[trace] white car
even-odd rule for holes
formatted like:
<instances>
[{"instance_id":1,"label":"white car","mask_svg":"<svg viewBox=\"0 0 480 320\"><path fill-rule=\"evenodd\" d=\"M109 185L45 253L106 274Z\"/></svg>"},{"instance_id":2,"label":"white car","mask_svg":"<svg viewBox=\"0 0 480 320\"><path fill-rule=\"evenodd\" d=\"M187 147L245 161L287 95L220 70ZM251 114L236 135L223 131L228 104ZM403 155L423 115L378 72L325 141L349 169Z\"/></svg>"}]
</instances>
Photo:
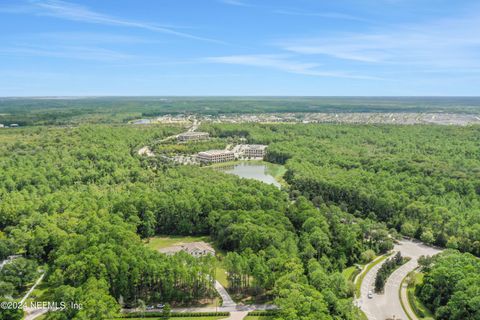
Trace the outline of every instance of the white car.
<instances>
[{"instance_id":1,"label":"white car","mask_svg":"<svg viewBox=\"0 0 480 320\"><path fill-rule=\"evenodd\" d=\"M369 291L367 296L368 296L369 299L372 299L373 297L373 292L371 291Z\"/></svg>"}]
</instances>

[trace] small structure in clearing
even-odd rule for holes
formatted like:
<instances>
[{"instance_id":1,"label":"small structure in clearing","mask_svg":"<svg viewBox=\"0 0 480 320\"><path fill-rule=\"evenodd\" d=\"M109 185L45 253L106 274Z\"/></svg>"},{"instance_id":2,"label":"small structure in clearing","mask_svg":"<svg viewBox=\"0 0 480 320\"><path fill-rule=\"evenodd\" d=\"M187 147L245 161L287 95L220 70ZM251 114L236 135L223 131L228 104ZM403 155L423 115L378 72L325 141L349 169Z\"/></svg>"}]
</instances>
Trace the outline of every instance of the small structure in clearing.
<instances>
[{"instance_id":1,"label":"small structure in clearing","mask_svg":"<svg viewBox=\"0 0 480 320\"><path fill-rule=\"evenodd\" d=\"M211 245L205 242L202 241L198 242L194 242L176 245L164 248L159 249L159 252L164 253L168 255L172 255L181 251L184 251L195 257L200 257L208 255L215 255L215 251Z\"/></svg>"}]
</instances>

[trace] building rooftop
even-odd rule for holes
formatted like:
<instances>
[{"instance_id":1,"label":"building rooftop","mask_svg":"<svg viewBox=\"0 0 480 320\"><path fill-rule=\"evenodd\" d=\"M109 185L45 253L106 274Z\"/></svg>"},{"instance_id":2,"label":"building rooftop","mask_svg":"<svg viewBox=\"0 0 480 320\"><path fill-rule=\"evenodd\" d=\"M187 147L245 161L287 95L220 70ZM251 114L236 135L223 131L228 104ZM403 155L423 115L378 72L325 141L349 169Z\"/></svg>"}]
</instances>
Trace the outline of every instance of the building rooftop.
<instances>
[{"instance_id":1,"label":"building rooftop","mask_svg":"<svg viewBox=\"0 0 480 320\"><path fill-rule=\"evenodd\" d=\"M198 136L207 135L210 133L204 132L198 132L194 131L196 132L188 132L182 133L178 136Z\"/></svg>"},{"instance_id":2,"label":"building rooftop","mask_svg":"<svg viewBox=\"0 0 480 320\"><path fill-rule=\"evenodd\" d=\"M206 151L200 152L197 154L202 155L213 156L218 155L229 154L233 154L233 152L228 150L208 150Z\"/></svg>"},{"instance_id":3,"label":"building rooftop","mask_svg":"<svg viewBox=\"0 0 480 320\"><path fill-rule=\"evenodd\" d=\"M249 145L245 145L245 147L251 149L264 150L268 147L266 145L250 144Z\"/></svg>"},{"instance_id":4,"label":"building rooftop","mask_svg":"<svg viewBox=\"0 0 480 320\"><path fill-rule=\"evenodd\" d=\"M159 249L159 252L167 254L173 254L182 251L184 251L190 254L192 254L196 252L198 252L202 254L207 253L215 254L215 251L212 246L208 243L202 241L200 242L196 242L181 244Z\"/></svg>"}]
</instances>

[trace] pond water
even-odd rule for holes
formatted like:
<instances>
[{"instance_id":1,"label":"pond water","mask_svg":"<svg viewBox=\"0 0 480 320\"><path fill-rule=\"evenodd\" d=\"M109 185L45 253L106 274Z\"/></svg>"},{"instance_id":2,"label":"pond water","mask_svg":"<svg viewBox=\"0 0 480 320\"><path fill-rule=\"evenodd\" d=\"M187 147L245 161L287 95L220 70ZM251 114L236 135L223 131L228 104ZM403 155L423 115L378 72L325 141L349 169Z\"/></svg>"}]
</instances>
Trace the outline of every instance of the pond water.
<instances>
[{"instance_id":1,"label":"pond water","mask_svg":"<svg viewBox=\"0 0 480 320\"><path fill-rule=\"evenodd\" d=\"M218 169L226 173L234 174L240 177L245 178L254 179L268 184L272 184L279 188L281 187L280 183L269 173L269 168L267 164L258 163L252 162L253 163L246 162L242 162L233 165L229 165L220 167Z\"/></svg>"}]
</instances>

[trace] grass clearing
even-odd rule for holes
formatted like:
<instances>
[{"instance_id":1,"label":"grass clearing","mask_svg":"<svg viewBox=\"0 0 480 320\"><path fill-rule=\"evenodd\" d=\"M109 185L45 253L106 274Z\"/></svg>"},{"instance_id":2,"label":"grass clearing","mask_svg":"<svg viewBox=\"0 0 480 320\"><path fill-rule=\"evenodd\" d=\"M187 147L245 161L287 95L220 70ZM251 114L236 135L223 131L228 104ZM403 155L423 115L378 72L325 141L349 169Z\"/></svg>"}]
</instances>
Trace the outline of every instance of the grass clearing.
<instances>
[{"instance_id":1,"label":"grass clearing","mask_svg":"<svg viewBox=\"0 0 480 320\"><path fill-rule=\"evenodd\" d=\"M180 245L182 244L195 242L202 241L210 243L211 241L210 236L178 236L173 235L169 236L158 236L147 239L145 245L157 251L160 249L176 245Z\"/></svg>"},{"instance_id":2,"label":"grass clearing","mask_svg":"<svg viewBox=\"0 0 480 320\"><path fill-rule=\"evenodd\" d=\"M227 273L223 266L222 267L221 262L218 262L216 269L216 274L215 276L217 281L219 281L221 285L225 288L228 288L229 286L229 282L227 278Z\"/></svg>"},{"instance_id":3,"label":"grass clearing","mask_svg":"<svg viewBox=\"0 0 480 320\"><path fill-rule=\"evenodd\" d=\"M32 292L29 297L25 302L27 304L38 301L50 301L50 299L48 295L48 289L49 289L47 284L43 282L41 282Z\"/></svg>"},{"instance_id":4,"label":"grass clearing","mask_svg":"<svg viewBox=\"0 0 480 320\"><path fill-rule=\"evenodd\" d=\"M358 267L356 266L350 266L342 271L342 276L346 279L344 280L350 281L348 280L353 281L353 279L360 271Z\"/></svg>"},{"instance_id":5,"label":"grass clearing","mask_svg":"<svg viewBox=\"0 0 480 320\"><path fill-rule=\"evenodd\" d=\"M362 320L368 320L368 318L364 312L360 309L358 309L359 319Z\"/></svg>"}]
</instances>

